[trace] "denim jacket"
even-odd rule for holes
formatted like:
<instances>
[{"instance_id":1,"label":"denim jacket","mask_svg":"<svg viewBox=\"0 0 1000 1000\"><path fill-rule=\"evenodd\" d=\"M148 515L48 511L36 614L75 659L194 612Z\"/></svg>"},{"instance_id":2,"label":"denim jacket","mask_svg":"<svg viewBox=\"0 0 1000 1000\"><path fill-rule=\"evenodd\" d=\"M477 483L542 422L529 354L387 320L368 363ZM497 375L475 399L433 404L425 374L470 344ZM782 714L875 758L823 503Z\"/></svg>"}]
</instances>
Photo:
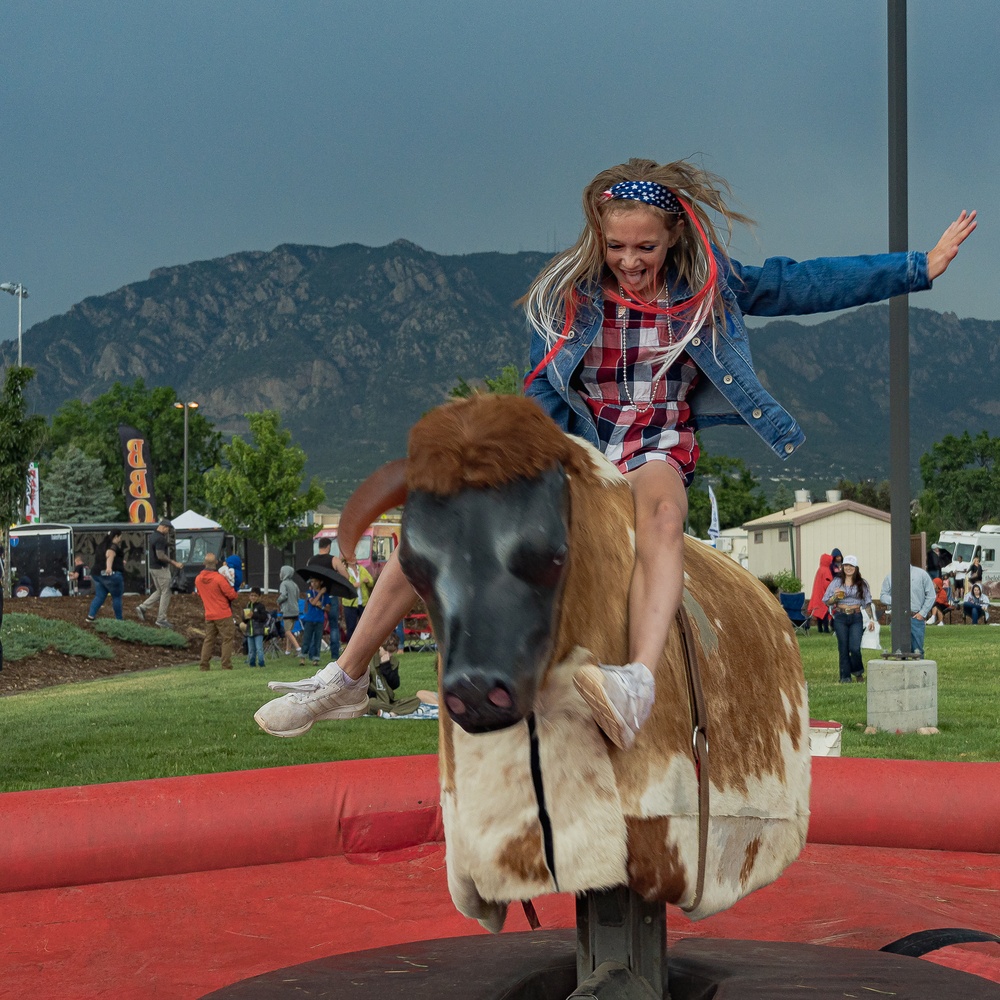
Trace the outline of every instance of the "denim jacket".
<instances>
[{"instance_id":1,"label":"denim jacket","mask_svg":"<svg viewBox=\"0 0 1000 1000\"><path fill-rule=\"evenodd\" d=\"M713 351L713 334L707 327L690 341L686 350L703 375L690 398L692 423L696 429L727 423L747 423L778 456L786 460L806 439L800 426L763 387L754 372L743 315L775 316L800 315L844 309L931 287L924 252L824 258L801 262L782 257L768 258L761 267L744 265L716 254L726 313L725 329L718 330ZM599 447L596 425L591 411L572 381L586 353L600 335L603 319L603 295L599 283L580 288L584 299L566 343L526 391L561 428ZM530 348L531 371L542 361L548 349L542 336L533 331ZM683 301L691 292L678 284L675 276L670 279L674 302Z\"/></svg>"}]
</instances>

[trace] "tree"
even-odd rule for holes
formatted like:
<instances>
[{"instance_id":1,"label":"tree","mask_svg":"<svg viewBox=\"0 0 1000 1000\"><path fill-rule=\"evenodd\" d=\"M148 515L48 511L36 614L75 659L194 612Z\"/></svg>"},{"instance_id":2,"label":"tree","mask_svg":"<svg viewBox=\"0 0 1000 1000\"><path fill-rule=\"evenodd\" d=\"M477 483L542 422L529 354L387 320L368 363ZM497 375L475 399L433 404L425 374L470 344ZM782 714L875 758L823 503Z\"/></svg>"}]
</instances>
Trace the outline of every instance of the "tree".
<instances>
[{"instance_id":1,"label":"tree","mask_svg":"<svg viewBox=\"0 0 1000 1000\"><path fill-rule=\"evenodd\" d=\"M844 499L853 501L886 512L890 512L890 485L888 479L878 483L873 479L860 480L856 482L841 478L837 483L835 488L841 492Z\"/></svg>"},{"instance_id":2,"label":"tree","mask_svg":"<svg viewBox=\"0 0 1000 1000\"><path fill-rule=\"evenodd\" d=\"M291 432L280 429L280 414L271 410L246 415L253 443L249 444L237 436L221 449L228 468L216 466L205 475L205 493L216 517L227 531L236 534L243 531L264 546L264 587L269 583L269 545L282 546L303 536L303 515L323 502L324 494L314 477L306 490L302 492L306 456L304 450L291 444Z\"/></svg>"},{"instance_id":3,"label":"tree","mask_svg":"<svg viewBox=\"0 0 1000 1000\"><path fill-rule=\"evenodd\" d=\"M966 430L961 437L947 435L920 458L920 466L924 487L918 502L914 530L926 530L929 537L937 538L941 530L975 530L984 523L1000 521L1000 438L991 438L986 430L973 437Z\"/></svg>"},{"instance_id":4,"label":"tree","mask_svg":"<svg viewBox=\"0 0 1000 1000\"><path fill-rule=\"evenodd\" d=\"M780 482L774 492L772 502L774 511L779 511L784 510L793 506L794 500L793 494L789 488L784 482Z\"/></svg>"},{"instance_id":5,"label":"tree","mask_svg":"<svg viewBox=\"0 0 1000 1000\"><path fill-rule=\"evenodd\" d=\"M690 528L700 537L706 537L711 518L711 507L707 487L710 482L715 493L719 511L719 521L721 529L739 526L749 520L766 514L769 509L759 483L742 460L723 455L711 456L702 451L688 496L689 510L688 516Z\"/></svg>"},{"instance_id":6,"label":"tree","mask_svg":"<svg viewBox=\"0 0 1000 1000\"><path fill-rule=\"evenodd\" d=\"M486 392L494 394L511 395L521 395L523 390L523 378L518 368L513 363L503 367L496 379L487 376L482 379ZM460 378L458 384L449 391L449 396L453 398L469 398L475 393L481 391L478 387L467 382L464 378Z\"/></svg>"},{"instance_id":7,"label":"tree","mask_svg":"<svg viewBox=\"0 0 1000 1000\"><path fill-rule=\"evenodd\" d=\"M85 454L80 448L71 444L59 449L49 465L47 473L40 481L40 505L46 520L65 523L89 523L117 520L120 512L113 493L107 482L101 462Z\"/></svg>"},{"instance_id":8,"label":"tree","mask_svg":"<svg viewBox=\"0 0 1000 1000\"><path fill-rule=\"evenodd\" d=\"M8 545L8 525L23 521L25 505L28 467L36 457L44 440L46 425L43 416L28 414L24 390L34 376L34 368L12 366L7 369L0 394L0 529L5 549ZM9 551L5 551L4 565L10 567ZM0 579L0 586L8 582Z\"/></svg>"},{"instance_id":9,"label":"tree","mask_svg":"<svg viewBox=\"0 0 1000 1000\"><path fill-rule=\"evenodd\" d=\"M132 385L116 383L111 389L88 404L75 399L65 403L53 417L49 444L50 456L58 448L73 444L90 457L99 460L118 507L116 516L125 518L125 477L118 430L120 424L132 425L149 441L158 509L157 515L172 516L178 512L183 492L184 455L184 412L173 405L179 400L173 387L146 388L142 379L137 379ZM203 473L218 463L220 457L221 437L199 410L189 410L188 437L189 474L188 479L189 506L196 508L205 506Z\"/></svg>"}]
</instances>

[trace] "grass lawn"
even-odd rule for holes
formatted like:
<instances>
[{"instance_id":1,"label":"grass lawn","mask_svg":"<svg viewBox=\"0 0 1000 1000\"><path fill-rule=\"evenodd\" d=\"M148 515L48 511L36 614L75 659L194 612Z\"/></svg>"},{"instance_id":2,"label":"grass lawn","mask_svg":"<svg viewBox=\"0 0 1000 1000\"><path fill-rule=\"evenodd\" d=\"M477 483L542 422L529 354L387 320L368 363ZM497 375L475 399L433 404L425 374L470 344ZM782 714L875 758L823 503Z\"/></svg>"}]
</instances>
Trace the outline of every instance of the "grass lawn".
<instances>
[{"instance_id":1,"label":"grass lawn","mask_svg":"<svg viewBox=\"0 0 1000 1000\"><path fill-rule=\"evenodd\" d=\"M195 667L164 668L0 698L0 734L4 758L0 786L3 791L270 767L283 765L436 752L438 727L432 722L389 721L373 718L319 724L306 734L290 740L266 736L252 720L253 713L269 696L266 679L291 680L307 675L293 658L270 661L266 670L247 669L238 657L234 671L202 673ZM927 655L938 662L939 736L880 734L866 736L866 685L838 685L836 638L812 632L800 640L813 718L840 721L844 726L842 752L846 756L965 761L1000 761L1000 672L997 653L1000 635L989 627L952 626L928 629ZM402 697L422 688L435 689L434 655L411 653L401 657Z\"/></svg>"},{"instance_id":2,"label":"grass lawn","mask_svg":"<svg viewBox=\"0 0 1000 1000\"><path fill-rule=\"evenodd\" d=\"M808 685L811 717L843 723L842 756L982 762L1000 760L1000 631L988 626L955 626L927 627L925 656L938 664L938 736L882 734L864 735L867 718L866 684L839 685L837 642L833 635L820 635L813 629L799 641ZM862 650L865 663L882 654ZM889 644L889 627L881 628L882 643Z\"/></svg>"},{"instance_id":3,"label":"grass lawn","mask_svg":"<svg viewBox=\"0 0 1000 1000\"><path fill-rule=\"evenodd\" d=\"M275 738L262 732L253 720L253 711L275 694L267 689L266 680L294 680L309 675L292 657L269 661L266 669L248 669L240 657L234 657L234 670L202 672L195 666L166 668L53 687L0 698L0 740L4 759L0 774L0 791L7 791L260 768L306 763L437 752L437 723L432 721L391 721L372 717L317 725L305 735L292 739ZM412 695L417 689L436 689L434 653L411 653L402 655L400 697Z\"/></svg>"}]
</instances>

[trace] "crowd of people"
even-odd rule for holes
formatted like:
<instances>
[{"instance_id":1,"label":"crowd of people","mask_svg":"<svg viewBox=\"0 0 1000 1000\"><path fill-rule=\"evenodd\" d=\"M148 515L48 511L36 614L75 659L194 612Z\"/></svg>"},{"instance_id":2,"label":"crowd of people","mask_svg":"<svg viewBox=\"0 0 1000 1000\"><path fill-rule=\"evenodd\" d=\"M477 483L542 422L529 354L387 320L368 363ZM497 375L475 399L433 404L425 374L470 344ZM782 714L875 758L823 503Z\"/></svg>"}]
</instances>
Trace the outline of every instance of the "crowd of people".
<instances>
[{"instance_id":1,"label":"crowd of people","mask_svg":"<svg viewBox=\"0 0 1000 1000\"><path fill-rule=\"evenodd\" d=\"M791 457L806 439L802 428L768 391L754 371L745 316L803 315L848 308L926 289L947 270L976 225L976 212L961 212L930 250L794 261L786 257L771 257L758 267L731 258L727 247L734 225L752 221L730 207L727 182L686 161L663 163L635 158L598 173L583 191L584 225L575 244L546 262L523 299L530 341L525 393L563 430L587 441L621 472L633 493L636 558L628 595L627 662L583 664L573 679L596 724L619 749L628 750L653 707L656 669L683 596L686 498L700 454L695 431L717 424L742 423L782 460ZM318 667L323 619L329 620L331 662L292 686L272 681L271 687L288 693L263 705L253 717L267 733L288 738L306 732L316 721L354 717L366 713L372 662L389 632L414 603L414 592L393 552L376 586L356 564L331 556L327 546L305 570L307 586L299 657ZM841 647L841 680L859 676L860 655L855 656L860 610L872 601L856 558L833 556L820 601ZM233 589L206 560L205 586L227 596ZM342 607L347 641L342 652L331 617L337 599ZM347 579L348 597L332 598L330 572Z\"/></svg>"},{"instance_id":2,"label":"crowd of people","mask_svg":"<svg viewBox=\"0 0 1000 1000\"><path fill-rule=\"evenodd\" d=\"M219 651L222 669L231 670L235 643L241 634L248 667L265 667L265 640L271 640L275 649L319 670L325 645L334 664L340 655L342 638L350 643L375 584L371 572L355 560L332 554L331 539L322 537L304 569L282 565L275 605L270 608L259 587L248 590L245 603L239 594L244 578L240 557L207 555L194 584L204 608L205 630L199 669L208 671L215 651ZM837 639L840 683L864 680L861 652L866 633L878 630L872 587L862 574L858 558L835 548L820 556L806 610L820 633L833 634ZM923 656L926 625L942 626L955 620L989 623L991 603L982 586L983 570L978 554L968 563L936 542L928 549L926 570L911 565L909 594L911 650ZM92 567L78 554L68 575L72 593L92 596L85 620L93 623L110 596L114 617L123 619L124 572L122 530L111 529L96 547ZM427 718L436 716L436 694L425 691L401 702L396 702L401 621L368 661L367 680L371 711L384 717ZM152 593L134 609L143 623L154 609L156 626L171 628L167 615L172 597L172 570L182 569L169 542L171 523L164 519L153 533L149 552ZM893 602L891 574L884 578L878 600L890 612ZM275 681L273 690L289 687ZM334 580L343 588L335 593ZM297 575L305 582L300 591Z\"/></svg>"},{"instance_id":3,"label":"crowd of people","mask_svg":"<svg viewBox=\"0 0 1000 1000\"><path fill-rule=\"evenodd\" d=\"M375 580L368 569L355 560L332 555L330 538L320 539L317 552L300 571L287 564L279 570L280 584L274 607L269 607L259 587L252 587L242 598L230 574L236 570L242 579L242 566L219 561L212 553L206 556L204 569L197 575L194 586L204 606L206 628L201 653L200 670L208 671L217 645L223 670L231 669L236 634L241 634L248 667L265 667L266 642L274 642L286 656L297 655L301 664L308 660L318 669L325 644L335 660L343 633L349 639L359 622ZM437 692L422 690L402 701L396 696L400 683L398 655L402 622L384 639L371 661L367 688L368 714L395 719L433 719L437 717ZM301 591L295 576L303 578L306 590ZM272 682L274 689L296 686Z\"/></svg>"},{"instance_id":4,"label":"crowd of people","mask_svg":"<svg viewBox=\"0 0 1000 1000\"><path fill-rule=\"evenodd\" d=\"M816 624L818 632L835 634L838 644L840 682L862 681L864 677L861 650L865 631L877 631L878 617L869 583L862 577L858 559L855 555L844 556L837 547L831 553L821 555L806 610ZM968 564L935 542L927 554L927 570L910 565L909 593L911 652L924 655L926 625L944 626L956 610L973 624L989 621L990 599L982 590L983 569L978 555ZM883 580L878 599L890 614L893 602L891 572Z\"/></svg>"},{"instance_id":5,"label":"crowd of people","mask_svg":"<svg viewBox=\"0 0 1000 1000\"><path fill-rule=\"evenodd\" d=\"M949 603L961 603L965 597L968 589L977 584L982 584L983 576L983 569L979 555L974 555L970 562L966 562L960 553L953 554L938 543L934 543L928 552L926 562L926 570L933 579L940 579L941 585L948 591Z\"/></svg>"},{"instance_id":6,"label":"crowd of people","mask_svg":"<svg viewBox=\"0 0 1000 1000\"><path fill-rule=\"evenodd\" d=\"M218 653L221 669L233 670L233 657L241 641L248 667L264 668L266 643L273 642L271 649L318 667L327 648L333 660L339 654L342 636L349 641L357 627L375 582L371 571L355 559L332 555L332 540L322 537L304 569L285 564L279 571L280 585L273 608L258 586L243 591L244 573L240 556L206 553L203 568L194 579L194 589L202 604L205 624L199 666L202 671L210 671L213 658ZM90 563L78 553L67 571L65 592L55 590L51 596L84 596L89 598L85 621L93 624L110 597L113 617L123 621L127 551L121 527L109 529L96 545ZM436 718L436 693L422 690L413 697L399 701L396 692L400 685L397 656L402 634L402 620L380 647L371 662L370 691L372 713L387 718ZM139 622L173 630L167 616L184 564L177 560L171 536L172 523L164 518L151 533L147 553L151 587L148 596L134 608ZM47 596L26 576L11 590L15 597ZM331 591L331 580L340 580L341 590L336 594ZM297 575L306 583L300 591ZM0 589L0 617L3 595Z\"/></svg>"}]
</instances>

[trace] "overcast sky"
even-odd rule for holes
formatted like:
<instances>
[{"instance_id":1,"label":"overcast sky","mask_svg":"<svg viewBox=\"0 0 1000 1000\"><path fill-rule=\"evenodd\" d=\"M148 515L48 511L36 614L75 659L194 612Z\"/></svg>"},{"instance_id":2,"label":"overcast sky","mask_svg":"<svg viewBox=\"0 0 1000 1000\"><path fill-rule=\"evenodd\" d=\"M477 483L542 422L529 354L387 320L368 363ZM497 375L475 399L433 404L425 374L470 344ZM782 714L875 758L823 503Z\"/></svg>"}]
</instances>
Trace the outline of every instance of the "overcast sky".
<instances>
[{"instance_id":1,"label":"overcast sky","mask_svg":"<svg viewBox=\"0 0 1000 1000\"><path fill-rule=\"evenodd\" d=\"M435 252L555 250L573 241L581 224L580 192L598 170L633 156L692 158L730 181L740 207L758 221L756 230L737 232L732 251L742 261L885 250L887 243L886 10L879 0L792 0L656 2L383 0L303 3L6 0L0 71L0 279L26 285L25 329L83 299L147 277L150 269L287 243L381 245L403 237ZM912 305L998 320L999 18L994 0L909 0L909 227L911 247L927 250L961 208L978 208L981 223L950 272ZM0 295L0 337L16 337L16 302Z\"/></svg>"}]
</instances>

